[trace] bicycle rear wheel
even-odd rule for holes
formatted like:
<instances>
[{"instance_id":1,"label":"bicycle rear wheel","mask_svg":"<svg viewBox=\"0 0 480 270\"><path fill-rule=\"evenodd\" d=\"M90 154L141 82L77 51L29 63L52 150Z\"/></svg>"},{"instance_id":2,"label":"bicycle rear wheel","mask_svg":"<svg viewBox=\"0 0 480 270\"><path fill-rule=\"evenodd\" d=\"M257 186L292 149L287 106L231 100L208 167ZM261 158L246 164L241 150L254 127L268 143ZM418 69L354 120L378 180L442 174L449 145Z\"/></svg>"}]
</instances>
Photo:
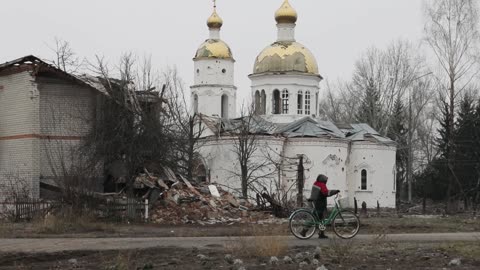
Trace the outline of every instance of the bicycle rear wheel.
<instances>
[{"instance_id":1,"label":"bicycle rear wheel","mask_svg":"<svg viewBox=\"0 0 480 270\"><path fill-rule=\"evenodd\" d=\"M336 235L344 239L349 239L354 237L359 231L360 225L360 221L356 215L350 211L344 210L336 214L333 221L333 229Z\"/></svg>"},{"instance_id":2,"label":"bicycle rear wheel","mask_svg":"<svg viewBox=\"0 0 480 270\"><path fill-rule=\"evenodd\" d=\"M314 235L317 228L317 224L315 218L311 212L307 210L300 210L295 212L294 212L290 218L289 223L289 227L292 234L299 239L305 240L310 238Z\"/></svg>"}]
</instances>

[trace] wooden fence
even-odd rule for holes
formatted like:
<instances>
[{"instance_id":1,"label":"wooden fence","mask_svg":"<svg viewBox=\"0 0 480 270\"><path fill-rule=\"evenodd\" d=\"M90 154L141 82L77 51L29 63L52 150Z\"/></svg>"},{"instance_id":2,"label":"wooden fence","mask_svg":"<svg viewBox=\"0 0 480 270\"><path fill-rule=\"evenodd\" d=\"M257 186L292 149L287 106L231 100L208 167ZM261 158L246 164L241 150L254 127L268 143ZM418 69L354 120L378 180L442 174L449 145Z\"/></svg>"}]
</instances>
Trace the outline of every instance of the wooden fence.
<instances>
[{"instance_id":1,"label":"wooden fence","mask_svg":"<svg viewBox=\"0 0 480 270\"><path fill-rule=\"evenodd\" d=\"M144 222L148 217L148 211L145 211L149 204L133 198L109 198L107 199L94 199L86 200L74 210L93 215L96 219L114 222L132 221L137 222ZM0 216L16 222L23 221L29 221L38 218L44 218L48 212L56 213L55 212L61 213L65 209L69 209L70 205L60 202L50 202L37 199L24 199L13 202L6 202L0 203Z\"/></svg>"}]
</instances>

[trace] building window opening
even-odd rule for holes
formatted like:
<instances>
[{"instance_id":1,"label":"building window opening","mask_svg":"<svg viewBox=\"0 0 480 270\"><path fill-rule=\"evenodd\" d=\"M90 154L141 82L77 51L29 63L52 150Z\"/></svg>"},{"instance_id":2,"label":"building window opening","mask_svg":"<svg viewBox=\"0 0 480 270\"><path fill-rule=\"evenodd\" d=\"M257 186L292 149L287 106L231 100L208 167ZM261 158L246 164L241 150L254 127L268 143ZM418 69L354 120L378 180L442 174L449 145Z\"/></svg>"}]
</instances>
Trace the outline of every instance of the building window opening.
<instances>
[{"instance_id":1,"label":"building window opening","mask_svg":"<svg viewBox=\"0 0 480 270\"><path fill-rule=\"evenodd\" d=\"M316 104L315 102L315 114L318 115L319 115L319 95L320 94L316 93L315 100Z\"/></svg>"},{"instance_id":2,"label":"building window opening","mask_svg":"<svg viewBox=\"0 0 480 270\"><path fill-rule=\"evenodd\" d=\"M364 168L361 172L361 190L367 190L367 172Z\"/></svg>"},{"instance_id":3,"label":"building window opening","mask_svg":"<svg viewBox=\"0 0 480 270\"><path fill-rule=\"evenodd\" d=\"M303 113L303 93L300 89L300 91L298 91L297 98L297 114L302 115Z\"/></svg>"},{"instance_id":4,"label":"building window opening","mask_svg":"<svg viewBox=\"0 0 480 270\"><path fill-rule=\"evenodd\" d=\"M265 90L262 90L261 95L261 114L264 115L266 114L266 95Z\"/></svg>"},{"instance_id":5,"label":"building window opening","mask_svg":"<svg viewBox=\"0 0 480 270\"><path fill-rule=\"evenodd\" d=\"M311 113L311 98L310 91L306 91L305 94L304 100L305 104L305 113L306 115L310 115Z\"/></svg>"},{"instance_id":6,"label":"building window opening","mask_svg":"<svg viewBox=\"0 0 480 270\"><path fill-rule=\"evenodd\" d=\"M289 93L287 89L284 89L282 92L282 113L284 114L288 114L289 112Z\"/></svg>"},{"instance_id":7,"label":"building window opening","mask_svg":"<svg viewBox=\"0 0 480 270\"><path fill-rule=\"evenodd\" d=\"M281 110L280 109L281 106L280 91L276 89L276 90L273 91L273 109L272 113L275 114L280 114Z\"/></svg>"},{"instance_id":8,"label":"building window opening","mask_svg":"<svg viewBox=\"0 0 480 270\"><path fill-rule=\"evenodd\" d=\"M254 105L255 107L255 113L256 115L260 115L261 113L261 99L260 92L257 90L255 93L254 99L255 101Z\"/></svg>"},{"instance_id":9,"label":"building window opening","mask_svg":"<svg viewBox=\"0 0 480 270\"><path fill-rule=\"evenodd\" d=\"M198 113L198 96L199 95L195 94L193 99L194 101L193 105L194 113Z\"/></svg>"},{"instance_id":10,"label":"building window opening","mask_svg":"<svg viewBox=\"0 0 480 270\"><path fill-rule=\"evenodd\" d=\"M228 118L228 96L224 94L221 98L221 117L224 118Z\"/></svg>"}]
</instances>

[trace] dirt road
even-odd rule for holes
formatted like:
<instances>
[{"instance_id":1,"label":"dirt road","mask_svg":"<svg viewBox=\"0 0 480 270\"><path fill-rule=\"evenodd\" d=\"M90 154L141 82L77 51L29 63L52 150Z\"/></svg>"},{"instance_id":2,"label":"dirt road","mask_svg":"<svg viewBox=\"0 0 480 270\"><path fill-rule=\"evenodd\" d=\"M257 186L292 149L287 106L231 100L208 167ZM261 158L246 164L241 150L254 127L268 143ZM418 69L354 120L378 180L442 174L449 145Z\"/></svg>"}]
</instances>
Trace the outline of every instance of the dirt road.
<instances>
[{"instance_id":1,"label":"dirt road","mask_svg":"<svg viewBox=\"0 0 480 270\"><path fill-rule=\"evenodd\" d=\"M230 242L238 240L238 237L156 237L154 238L90 238L74 239L70 238L44 239L0 239L0 253L5 252L38 253L53 253L63 251L76 251L81 250L85 251L118 250L143 249L147 248L164 247L189 248L195 247L200 248L222 248ZM480 242L480 233L432 233L430 234L400 234L378 235L359 235L352 239L353 243L359 243L373 241L377 239L382 241L420 243L437 242L476 241ZM329 245L329 241L316 239L304 240L299 240L291 236L282 236L288 241L288 245L292 247L307 247Z\"/></svg>"}]
</instances>

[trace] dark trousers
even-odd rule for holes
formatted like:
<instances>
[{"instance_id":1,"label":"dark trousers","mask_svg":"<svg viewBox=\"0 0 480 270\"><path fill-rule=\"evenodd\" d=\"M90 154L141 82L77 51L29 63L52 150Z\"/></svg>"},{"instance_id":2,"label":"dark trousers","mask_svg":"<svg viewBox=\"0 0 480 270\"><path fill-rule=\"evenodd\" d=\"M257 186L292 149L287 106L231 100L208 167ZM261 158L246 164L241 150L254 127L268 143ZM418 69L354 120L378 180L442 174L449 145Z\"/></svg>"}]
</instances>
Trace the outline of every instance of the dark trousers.
<instances>
[{"instance_id":1,"label":"dark trousers","mask_svg":"<svg viewBox=\"0 0 480 270\"><path fill-rule=\"evenodd\" d=\"M327 201L326 197L322 197L320 198L314 202L314 206L317 214L320 219L321 220L325 218L325 216L324 216L326 212Z\"/></svg>"}]
</instances>

